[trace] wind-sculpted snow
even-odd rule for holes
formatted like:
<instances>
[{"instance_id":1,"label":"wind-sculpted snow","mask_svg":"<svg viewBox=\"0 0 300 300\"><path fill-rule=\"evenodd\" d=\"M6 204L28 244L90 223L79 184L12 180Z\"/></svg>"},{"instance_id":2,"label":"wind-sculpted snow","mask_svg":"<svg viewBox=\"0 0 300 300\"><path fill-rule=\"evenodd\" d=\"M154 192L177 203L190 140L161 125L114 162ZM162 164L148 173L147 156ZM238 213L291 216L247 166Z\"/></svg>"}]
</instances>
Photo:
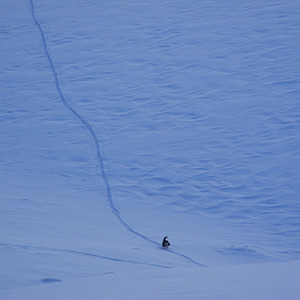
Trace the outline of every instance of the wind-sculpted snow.
<instances>
[{"instance_id":1,"label":"wind-sculpted snow","mask_svg":"<svg viewBox=\"0 0 300 300\"><path fill-rule=\"evenodd\" d=\"M103 160L101 153L100 144L98 139L92 126L83 118L81 114L76 111L67 101L62 91L57 72L47 46L47 43L43 29L41 25L36 16L36 14L33 0L30 0L31 8L31 13L34 21L39 30L42 41L43 48L53 74L55 82L55 85L61 101L68 110L84 125L90 134L94 142L95 147L97 156L97 160L100 168L103 180L105 184L107 197L108 202L112 212L116 217L120 223L125 228L130 232L135 235L160 248L160 243L154 241L142 234L133 229L121 216L119 211L116 207L113 201L112 196L111 188L105 170ZM173 250L170 252L175 254L180 257L184 258L187 261L200 266L204 266L188 256L177 252Z\"/></svg>"},{"instance_id":2,"label":"wind-sculpted snow","mask_svg":"<svg viewBox=\"0 0 300 300\"><path fill-rule=\"evenodd\" d=\"M0 290L31 285L57 286L71 279L101 275L110 285L106 286L106 298L113 299L116 282L123 282L126 291L131 273L137 276L130 286L138 286L140 276L144 285L159 295L168 294L172 300L182 286L180 299L185 299L191 276L195 275L191 299L207 298L216 299L231 298L227 292L236 281L231 279L231 265L252 264L244 270L254 270L237 289L253 291L251 282L261 282L262 292L244 297L237 293L235 299L263 299L264 279L269 278L270 293L265 299L296 299L298 285L290 288L294 276L278 262L299 259L300 238L299 203L300 138L299 99L300 10L298 0L278 1L254 1L168 0L163 1L33 0L1 0L0 5L1 16L0 33L0 184L0 226L1 230L0 265ZM226 277L226 288L218 295L202 294L204 279L210 272L215 279L215 268L229 268L219 274L221 286ZM166 234L172 246L166 250L161 248L160 242ZM260 263L275 263L262 277ZM271 269L277 270L273 277L267 276ZM185 278L185 285L180 284L181 278ZM168 289L156 290L157 285Z\"/></svg>"}]
</instances>

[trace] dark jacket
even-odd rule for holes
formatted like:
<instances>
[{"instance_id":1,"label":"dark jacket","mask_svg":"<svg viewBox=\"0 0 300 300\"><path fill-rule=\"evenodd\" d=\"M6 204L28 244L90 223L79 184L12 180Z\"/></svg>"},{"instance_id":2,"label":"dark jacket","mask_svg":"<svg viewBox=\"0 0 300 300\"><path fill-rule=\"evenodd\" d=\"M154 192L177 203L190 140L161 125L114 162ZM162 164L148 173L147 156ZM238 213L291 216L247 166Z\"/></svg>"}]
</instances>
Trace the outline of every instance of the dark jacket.
<instances>
[{"instance_id":1,"label":"dark jacket","mask_svg":"<svg viewBox=\"0 0 300 300\"><path fill-rule=\"evenodd\" d=\"M168 240L167 241L167 236L165 237L164 238L162 243L162 247L166 247L170 246L170 244Z\"/></svg>"}]
</instances>

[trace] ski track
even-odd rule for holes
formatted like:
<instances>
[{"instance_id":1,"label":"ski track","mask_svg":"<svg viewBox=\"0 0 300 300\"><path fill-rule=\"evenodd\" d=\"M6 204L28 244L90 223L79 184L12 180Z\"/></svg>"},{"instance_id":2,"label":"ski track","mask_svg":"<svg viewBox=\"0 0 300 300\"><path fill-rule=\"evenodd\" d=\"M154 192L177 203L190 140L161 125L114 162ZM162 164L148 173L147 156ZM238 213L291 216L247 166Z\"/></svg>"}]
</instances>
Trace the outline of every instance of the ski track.
<instances>
[{"instance_id":1,"label":"ski track","mask_svg":"<svg viewBox=\"0 0 300 300\"><path fill-rule=\"evenodd\" d=\"M117 258L110 257L97 254L73 250L54 248L36 246L24 245L10 244L6 244L0 243L1 248L2 247L12 248L27 249L33 249L47 251L51 251L68 253L78 255L90 256L99 258L116 262L120 262L127 263L144 265L156 267L161 268L170 269L171 267L158 264L149 263L145 262L141 262L133 260L129 260Z\"/></svg>"},{"instance_id":2,"label":"ski track","mask_svg":"<svg viewBox=\"0 0 300 300\"><path fill-rule=\"evenodd\" d=\"M112 196L110 185L106 174L103 162L99 141L92 126L67 102L61 89L60 84L56 70L53 61L49 52L43 28L42 27L36 16L34 3L33 0L29 0L30 4L31 12L32 17L40 33L41 38L44 52L48 61L53 74L56 88L60 99L62 103L86 128L89 132L94 142L96 150L97 160L100 167L102 177L106 188L107 200L109 204L111 210L121 225L128 231L137 236L158 247L161 247L159 243L150 239L146 236L134 230L121 216L113 201ZM195 264L199 266L206 267L205 265L199 263L188 256L172 250L168 250L172 253L186 260L191 263Z\"/></svg>"}]
</instances>

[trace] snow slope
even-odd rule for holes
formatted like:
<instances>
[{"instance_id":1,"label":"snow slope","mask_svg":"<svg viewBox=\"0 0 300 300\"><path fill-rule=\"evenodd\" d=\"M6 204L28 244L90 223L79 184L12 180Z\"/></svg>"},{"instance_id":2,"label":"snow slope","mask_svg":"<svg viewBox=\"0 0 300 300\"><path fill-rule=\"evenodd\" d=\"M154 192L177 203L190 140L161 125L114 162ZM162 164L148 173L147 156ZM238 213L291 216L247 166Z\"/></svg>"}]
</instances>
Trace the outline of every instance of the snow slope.
<instances>
[{"instance_id":1,"label":"snow slope","mask_svg":"<svg viewBox=\"0 0 300 300\"><path fill-rule=\"evenodd\" d=\"M69 299L76 300L87 299L85 300L102 299L157 299L189 299L193 300L204 299L217 300L222 299L226 300L233 299L246 299L250 300L255 299L285 299L294 300L299 299L300 287L295 280L299 273L299 262L268 264L243 265L221 268L222 267L204 268L179 268L165 270L164 272L158 271L140 270L137 272L120 271L114 274L102 275L96 277L73 280L59 283L54 283L44 286L38 286L2 291L1 295L3 300L17 300L30 299L61 300Z\"/></svg>"},{"instance_id":2,"label":"snow slope","mask_svg":"<svg viewBox=\"0 0 300 300\"><path fill-rule=\"evenodd\" d=\"M290 291L288 299L297 299L297 282L293 275L299 270L299 263L281 263L299 259L300 235L299 169L300 165L299 70L300 5L298 1L195 1L37 1L3 0L0 4L1 17L0 38L1 87L0 92L0 162L1 202L0 219L0 289L12 289L1 293L0 297L30 297L31 289L13 290L18 287L43 284L42 293L56 289L64 293L75 286L80 289L88 280L67 283L66 280L95 276L91 290L100 282L123 283L122 288L140 283L142 292L149 282L154 286L166 285L169 295L178 294L180 298L199 299L197 277L207 282L205 298L217 299L247 298L247 291L252 290L252 299L262 293L257 278L263 272L266 283L274 291L260 299L285 299L277 290ZM238 279L243 272L239 287L252 284L241 293L228 284L227 276ZM119 299L122 295L107 286L103 298ZM165 251L158 247L164 235L169 235L171 250ZM187 295L185 286L179 287L180 280L191 283L191 294ZM146 289L145 300L157 292ZM35 294L41 290L32 288Z\"/></svg>"}]
</instances>

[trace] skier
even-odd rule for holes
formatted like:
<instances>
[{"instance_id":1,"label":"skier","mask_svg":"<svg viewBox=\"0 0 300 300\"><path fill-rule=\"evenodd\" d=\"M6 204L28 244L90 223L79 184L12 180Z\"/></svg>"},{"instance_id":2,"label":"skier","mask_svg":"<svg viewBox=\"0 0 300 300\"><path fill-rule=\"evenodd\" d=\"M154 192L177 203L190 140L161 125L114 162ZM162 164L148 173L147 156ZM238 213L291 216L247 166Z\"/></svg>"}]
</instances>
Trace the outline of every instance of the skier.
<instances>
[{"instance_id":1,"label":"skier","mask_svg":"<svg viewBox=\"0 0 300 300\"><path fill-rule=\"evenodd\" d=\"M171 245L170 244L168 240L166 239L169 237L165 236L162 243L162 247L167 248Z\"/></svg>"}]
</instances>

